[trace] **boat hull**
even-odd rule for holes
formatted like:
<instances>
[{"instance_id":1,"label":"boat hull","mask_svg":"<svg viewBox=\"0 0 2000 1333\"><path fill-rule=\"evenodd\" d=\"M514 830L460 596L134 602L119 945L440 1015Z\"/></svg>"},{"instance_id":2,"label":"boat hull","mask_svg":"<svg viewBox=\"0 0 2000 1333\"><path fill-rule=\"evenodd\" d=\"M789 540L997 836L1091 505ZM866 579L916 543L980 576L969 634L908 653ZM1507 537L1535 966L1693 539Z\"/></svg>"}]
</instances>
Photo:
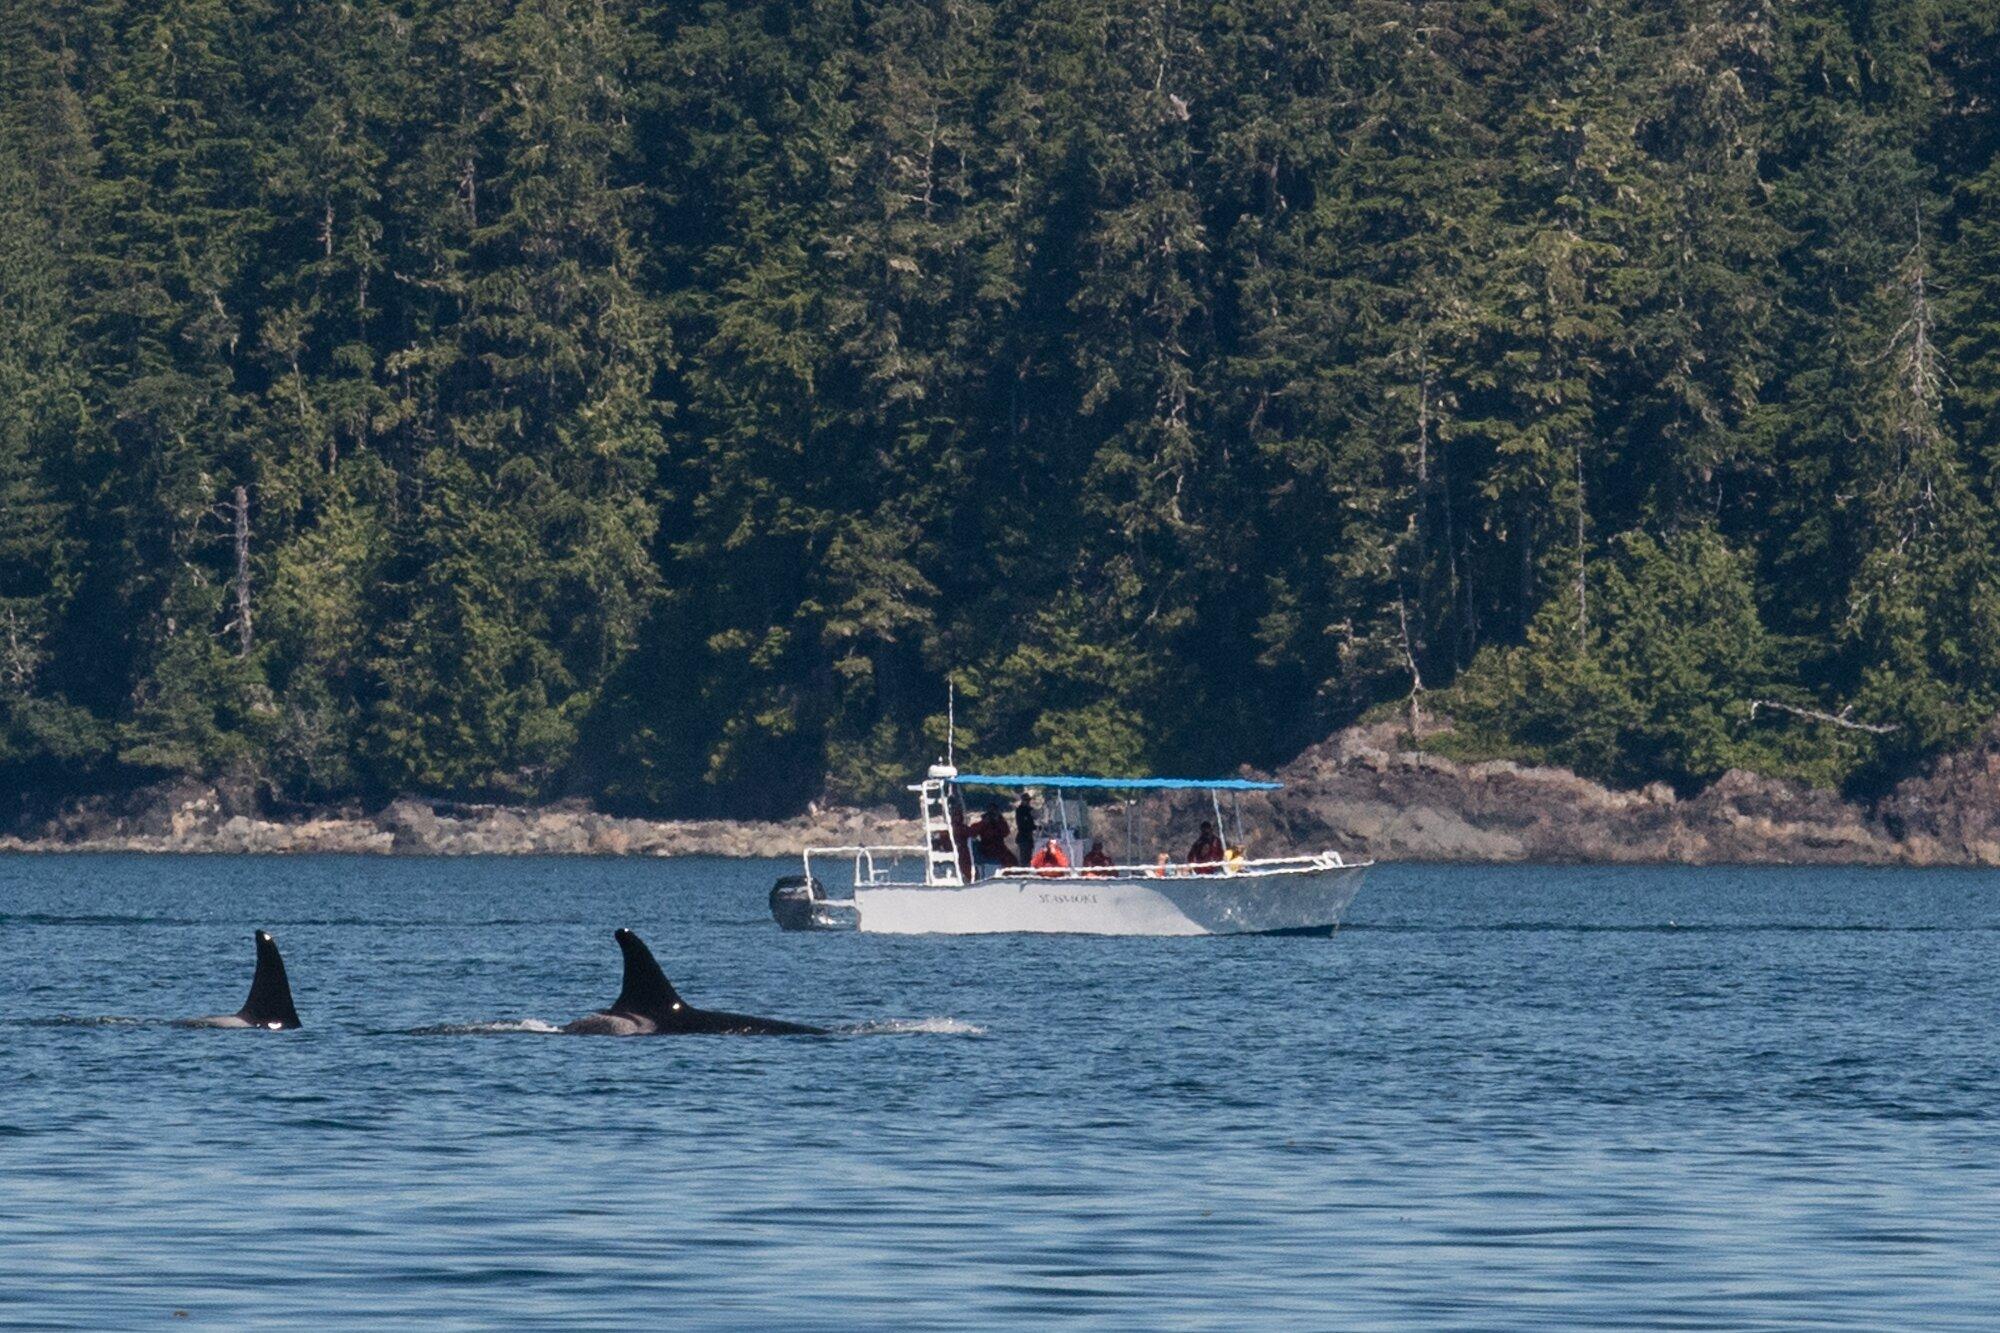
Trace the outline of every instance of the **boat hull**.
<instances>
[{"instance_id":1,"label":"boat hull","mask_svg":"<svg viewBox=\"0 0 2000 1333\"><path fill-rule=\"evenodd\" d=\"M1189 875L1164 878L1013 878L989 880L962 887L856 887L853 896L860 930L873 933L918 934L1049 933L1158 936L1255 933L1313 933L1333 930L1359 889L1366 866L1348 866L1272 875Z\"/></svg>"}]
</instances>

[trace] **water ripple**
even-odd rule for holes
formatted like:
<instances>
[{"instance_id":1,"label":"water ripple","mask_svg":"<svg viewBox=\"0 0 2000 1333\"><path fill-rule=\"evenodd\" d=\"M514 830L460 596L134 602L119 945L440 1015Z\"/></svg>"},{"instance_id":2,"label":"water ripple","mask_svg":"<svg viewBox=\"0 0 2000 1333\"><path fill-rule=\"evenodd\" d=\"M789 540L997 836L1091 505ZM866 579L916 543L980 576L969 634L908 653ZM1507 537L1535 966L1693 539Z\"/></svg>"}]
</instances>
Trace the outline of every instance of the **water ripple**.
<instances>
[{"instance_id":1,"label":"water ripple","mask_svg":"<svg viewBox=\"0 0 2000 1333\"><path fill-rule=\"evenodd\" d=\"M2000 1059L1988 1034L2000 991L1987 936L2000 928L1992 876L1954 872L1382 867L1335 938L1138 940L783 936L761 914L777 864L721 861L11 858L0 926L0 1325L392 1324L922 1327L1084 1322L1112 1326L1979 1327L2000 1321ZM695 1004L806 1021L864 1041L454 1041L454 1037L544 1036L618 990L617 924L638 927ZM279 932L306 1027L288 1034L191 1032L170 1021L240 1004L256 925Z\"/></svg>"}]
</instances>

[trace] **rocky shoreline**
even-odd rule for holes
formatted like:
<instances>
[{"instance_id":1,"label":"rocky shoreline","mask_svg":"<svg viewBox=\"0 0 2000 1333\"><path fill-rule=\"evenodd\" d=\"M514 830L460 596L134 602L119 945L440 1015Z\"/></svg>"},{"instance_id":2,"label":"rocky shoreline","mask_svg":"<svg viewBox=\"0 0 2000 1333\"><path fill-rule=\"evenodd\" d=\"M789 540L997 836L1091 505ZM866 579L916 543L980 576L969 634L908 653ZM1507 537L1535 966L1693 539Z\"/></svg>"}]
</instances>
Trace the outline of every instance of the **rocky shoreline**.
<instances>
[{"instance_id":1,"label":"rocky shoreline","mask_svg":"<svg viewBox=\"0 0 2000 1333\"><path fill-rule=\"evenodd\" d=\"M657 820L610 816L573 801L536 807L468 804L403 798L372 814L353 808L309 812L289 819L262 812L239 791L185 781L143 790L115 803L101 798L76 804L39 828L0 838L0 852L107 852L269 854L543 855L795 857L804 846L918 841L917 823L888 808L819 810L785 821Z\"/></svg>"},{"instance_id":2,"label":"rocky shoreline","mask_svg":"<svg viewBox=\"0 0 2000 1333\"><path fill-rule=\"evenodd\" d=\"M1731 770L1699 793L1681 797L1663 782L1636 791L1608 788L1565 770L1498 761L1463 763L1411 748L1402 727L1355 727L1308 751L1279 773L1287 789L1262 800L1262 814L1287 846L1331 845L1389 860L1578 863L1778 864L1946 866L2000 866L2000 727L1872 803L1740 770Z\"/></svg>"},{"instance_id":3,"label":"rocky shoreline","mask_svg":"<svg viewBox=\"0 0 2000 1333\"><path fill-rule=\"evenodd\" d=\"M1635 791L1610 789L1564 770L1502 762L1462 763L1411 747L1403 729L1387 724L1353 728L1306 752L1279 773L1286 790L1243 800L1242 819L1253 832L1252 855L1328 846L1385 861L2000 866L2000 727L1869 805L1757 774L1732 770L1700 793L1681 797L1663 783ZM54 817L0 838L0 851L301 854L546 855L790 857L809 845L916 843L921 835L907 812L886 807L817 809L785 821L658 820L612 816L574 802L528 807L401 799L372 814L355 807L280 815L260 809L250 788L180 782L72 804ZM1179 847L1207 807L1184 799L1135 804L1131 823L1140 848Z\"/></svg>"}]
</instances>

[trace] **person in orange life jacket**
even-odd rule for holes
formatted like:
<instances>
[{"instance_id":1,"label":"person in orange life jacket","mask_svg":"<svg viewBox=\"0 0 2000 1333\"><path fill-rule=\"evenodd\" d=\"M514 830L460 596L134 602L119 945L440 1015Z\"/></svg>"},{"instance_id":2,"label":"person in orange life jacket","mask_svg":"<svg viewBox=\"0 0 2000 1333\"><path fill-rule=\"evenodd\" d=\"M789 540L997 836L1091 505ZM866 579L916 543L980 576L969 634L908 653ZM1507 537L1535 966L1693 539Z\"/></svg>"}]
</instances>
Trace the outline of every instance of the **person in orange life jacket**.
<instances>
[{"instance_id":1,"label":"person in orange life jacket","mask_svg":"<svg viewBox=\"0 0 2000 1333\"><path fill-rule=\"evenodd\" d=\"M1069 860L1060 844L1054 837L1047 841L1033 854L1030 864L1045 877L1061 877L1061 872L1069 868Z\"/></svg>"},{"instance_id":2,"label":"person in orange life jacket","mask_svg":"<svg viewBox=\"0 0 2000 1333\"><path fill-rule=\"evenodd\" d=\"M968 836L976 846L980 860L994 869L1010 868L1018 864L1007 847L1008 829L999 801L989 801L980 819L968 828Z\"/></svg>"},{"instance_id":3,"label":"person in orange life jacket","mask_svg":"<svg viewBox=\"0 0 2000 1333\"><path fill-rule=\"evenodd\" d=\"M1115 863L1104 849L1100 839L1094 839L1090 849L1083 859L1082 864L1087 875L1094 878L1107 877L1103 868L1109 868Z\"/></svg>"},{"instance_id":4,"label":"person in orange life jacket","mask_svg":"<svg viewBox=\"0 0 2000 1333\"><path fill-rule=\"evenodd\" d=\"M1203 821L1197 838L1188 852L1187 861L1198 873L1214 874L1225 856L1225 850L1210 821Z\"/></svg>"}]
</instances>

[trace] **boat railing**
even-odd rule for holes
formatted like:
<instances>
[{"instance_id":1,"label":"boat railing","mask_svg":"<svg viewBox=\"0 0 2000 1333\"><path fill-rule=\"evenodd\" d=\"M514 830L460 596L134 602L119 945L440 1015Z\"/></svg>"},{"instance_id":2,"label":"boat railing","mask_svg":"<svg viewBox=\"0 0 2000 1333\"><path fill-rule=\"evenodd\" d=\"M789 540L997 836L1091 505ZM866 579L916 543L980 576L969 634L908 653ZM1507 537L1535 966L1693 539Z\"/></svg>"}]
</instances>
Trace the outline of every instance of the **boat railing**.
<instances>
[{"instance_id":1,"label":"boat railing","mask_svg":"<svg viewBox=\"0 0 2000 1333\"><path fill-rule=\"evenodd\" d=\"M1367 868L1372 862L1346 862L1339 852L1329 851L1315 854L1205 862L1178 862L1095 866L1075 865L1064 867L1010 867L999 869L992 877L1001 879L1182 878L1196 875L1205 876L1267 875Z\"/></svg>"},{"instance_id":2,"label":"boat railing","mask_svg":"<svg viewBox=\"0 0 2000 1333\"><path fill-rule=\"evenodd\" d=\"M808 848L802 852L805 872L810 883L813 875L812 859L816 854L823 857L854 856L853 883L858 886L869 886L891 882L895 864L907 858L927 856L928 848L915 845L887 845ZM889 862L887 866L877 866L877 857Z\"/></svg>"}]
</instances>

